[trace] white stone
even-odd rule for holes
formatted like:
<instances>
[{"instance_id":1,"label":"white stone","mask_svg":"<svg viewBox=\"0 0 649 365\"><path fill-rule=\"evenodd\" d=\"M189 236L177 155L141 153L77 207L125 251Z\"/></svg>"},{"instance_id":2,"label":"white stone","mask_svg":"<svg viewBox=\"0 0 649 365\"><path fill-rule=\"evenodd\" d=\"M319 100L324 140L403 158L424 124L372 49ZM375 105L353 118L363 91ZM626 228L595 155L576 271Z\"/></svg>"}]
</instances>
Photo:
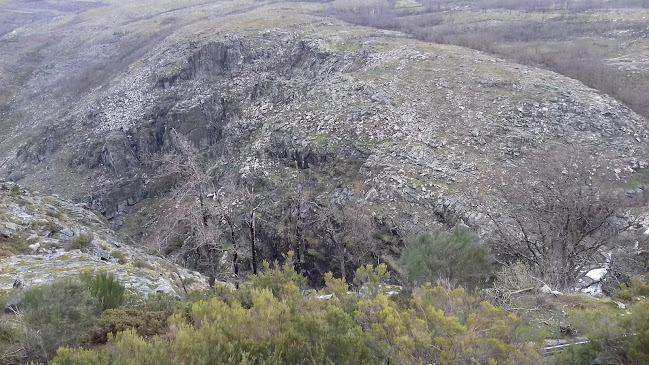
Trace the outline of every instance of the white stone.
<instances>
[{"instance_id":1,"label":"white stone","mask_svg":"<svg viewBox=\"0 0 649 365\"><path fill-rule=\"evenodd\" d=\"M31 249L32 253L33 252L37 251L40 247L40 243L38 242L35 243L27 246Z\"/></svg>"},{"instance_id":2,"label":"white stone","mask_svg":"<svg viewBox=\"0 0 649 365\"><path fill-rule=\"evenodd\" d=\"M547 285L544 284L540 289L542 293L551 294L556 296L560 296L564 294L558 291L554 290L553 290Z\"/></svg>"},{"instance_id":3,"label":"white stone","mask_svg":"<svg viewBox=\"0 0 649 365\"><path fill-rule=\"evenodd\" d=\"M597 269L593 269L589 271L586 275L588 277L594 280L595 281L601 281L607 273L607 269L605 268L599 268Z\"/></svg>"}]
</instances>

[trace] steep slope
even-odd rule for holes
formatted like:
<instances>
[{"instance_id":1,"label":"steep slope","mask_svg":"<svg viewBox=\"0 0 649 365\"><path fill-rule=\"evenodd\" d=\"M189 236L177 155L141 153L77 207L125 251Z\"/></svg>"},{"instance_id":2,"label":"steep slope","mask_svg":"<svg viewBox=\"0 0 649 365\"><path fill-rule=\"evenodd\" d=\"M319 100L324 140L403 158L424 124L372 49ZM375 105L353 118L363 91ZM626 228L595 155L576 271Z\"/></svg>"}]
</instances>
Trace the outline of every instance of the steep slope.
<instances>
[{"instance_id":1,"label":"steep slope","mask_svg":"<svg viewBox=\"0 0 649 365\"><path fill-rule=\"evenodd\" d=\"M181 8L176 2L144 1L133 4L114 0L91 4L86 11L65 12L54 18L8 32L0 40L1 81L10 87L10 102L2 109L1 174L29 187L87 203L129 234L140 234L156 216L155 201L167 193L170 183L156 177L162 168L155 158L177 149L176 133L191 143L220 176L232 176L271 205L288 198L299 185L318 204L325 202L361 204L385 221L385 229L402 237L422 231L444 220L475 219L462 188L480 183L482 174L552 144L589 146L610 167L645 168L649 133L645 120L614 100L575 81L550 72L514 64L458 47L426 44L397 33L353 26L334 20L312 16L321 6L309 3L226 2L186 1ZM3 6L25 6L11 1ZM269 216L269 226L280 218Z\"/></svg>"}]
</instances>

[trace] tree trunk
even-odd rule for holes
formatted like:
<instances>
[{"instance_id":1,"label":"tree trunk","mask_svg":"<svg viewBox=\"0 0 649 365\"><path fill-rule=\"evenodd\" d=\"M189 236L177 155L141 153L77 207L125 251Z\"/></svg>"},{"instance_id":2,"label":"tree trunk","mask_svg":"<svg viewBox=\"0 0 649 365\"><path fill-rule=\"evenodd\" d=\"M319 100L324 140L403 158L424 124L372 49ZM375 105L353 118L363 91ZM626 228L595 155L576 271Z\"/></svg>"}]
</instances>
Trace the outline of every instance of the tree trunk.
<instances>
[{"instance_id":1,"label":"tree trunk","mask_svg":"<svg viewBox=\"0 0 649 365\"><path fill-rule=\"evenodd\" d=\"M347 249L345 244L343 244L343 249L342 253L340 257L340 262L339 262L341 273L342 278L346 280L347 279L346 272L346 259Z\"/></svg>"},{"instance_id":2,"label":"tree trunk","mask_svg":"<svg viewBox=\"0 0 649 365\"><path fill-rule=\"evenodd\" d=\"M254 216L256 208L251 210L250 215L250 220L249 224L251 240L252 263L253 270L253 274L257 276L257 271L256 250L255 245L256 237Z\"/></svg>"},{"instance_id":3,"label":"tree trunk","mask_svg":"<svg viewBox=\"0 0 649 365\"><path fill-rule=\"evenodd\" d=\"M233 268L235 283L235 288L239 290L239 285L238 262L238 247L237 247L235 235L234 230L234 226L231 221L228 217L225 217L226 220L230 228L231 232L231 243L234 251L233 260Z\"/></svg>"}]
</instances>

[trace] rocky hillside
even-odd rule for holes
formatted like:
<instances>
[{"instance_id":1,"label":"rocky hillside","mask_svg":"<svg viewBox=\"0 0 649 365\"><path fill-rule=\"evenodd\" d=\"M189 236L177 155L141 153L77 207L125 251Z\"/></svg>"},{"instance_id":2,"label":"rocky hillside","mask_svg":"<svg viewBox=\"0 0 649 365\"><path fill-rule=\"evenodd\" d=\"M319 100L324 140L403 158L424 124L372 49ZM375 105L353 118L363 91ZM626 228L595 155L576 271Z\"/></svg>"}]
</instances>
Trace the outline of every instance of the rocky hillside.
<instances>
[{"instance_id":1,"label":"rocky hillside","mask_svg":"<svg viewBox=\"0 0 649 365\"><path fill-rule=\"evenodd\" d=\"M9 291L17 287L28 287L52 282L56 279L68 276L76 276L83 270L110 272L115 275L125 287L135 293L146 294L157 292L177 297L184 295L187 291L205 288L207 284L206 279L198 273L187 271L162 258L148 254L123 242L106 224L105 219L85 206L70 203L53 196L43 196L32 193L12 183L0 182L0 291Z\"/></svg>"},{"instance_id":2,"label":"rocky hillside","mask_svg":"<svg viewBox=\"0 0 649 365\"><path fill-rule=\"evenodd\" d=\"M360 27L314 15L323 9L319 4L248 1L152 1L126 2L111 0L99 2L5 1L0 5L14 21L0 37L0 80L6 87L1 105L0 173L8 179L46 193L56 193L97 210L124 234L136 237L159 228L147 225L159 217L158 204L173 184L160 177L167 166L159 162L162 155L178 151L178 139L188 141L214 179L214 200L224 178L257 197L248 210L265 202L273 213L265 214L267 226L278 226L279 202L289 201L298 189L317 206L350 202L371 211L387 234L403 237L429 229L442 221L468 223L480 220L464 190L480 183L484 173L506 167L554 144L587 146L609 168L646 168L648 130L646 120L611 98L576 81L551 72L515 64L463 48L417 42L400 33ZM278 241L279 233L267 234L265 239ZM279 257L268 248L264 257Z\"/></svg>"}]
</instances>

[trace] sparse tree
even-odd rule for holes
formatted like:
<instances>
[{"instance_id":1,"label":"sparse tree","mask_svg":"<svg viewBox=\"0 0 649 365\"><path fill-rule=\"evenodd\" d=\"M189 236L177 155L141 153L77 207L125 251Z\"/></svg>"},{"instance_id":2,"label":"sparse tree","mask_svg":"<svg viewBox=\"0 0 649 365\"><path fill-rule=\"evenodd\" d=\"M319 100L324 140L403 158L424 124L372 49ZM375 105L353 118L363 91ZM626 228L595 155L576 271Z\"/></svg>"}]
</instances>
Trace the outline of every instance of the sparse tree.
<instances>
[{"instance_id":1,"label":"sparse tree","mask_svg":"<svg viewBox=\"0 0 649 365\"><path fill-rule=\"evenodd\" d=\"M620 170L609 169L599 164L585 151L556 149L547 155L527 158L497 177L491 176L491 185L496 187L498 201L490 203L491 208L486 212L492 223L494 230L488 238L499 258L507 262L521 261L531 266L545 282L558 288L572 288L578 278L597 261L602 249L623 244L623 234L636 224L632 208L641 205L641 191L630 192L624 189L624 181Z\"/></svg>"},{"instance_id":2,"label":"sparse tree","mask_svg":"<svg viewBox=\"0 0 649 365\"><path fill-rule=\"evenodd\" d=\"M156 223L155 232L152 237L159 250L169 254L174 253L182 259L185 266L209 275L211 281L218 280L233 280L236 287L240 282L241 263L247 261L250 265L254 274L258 272L260 232L259 215L263 205L259 195L236 175L228 174L227 166L217 159L208 164L198 150L187 140L172 130L173 151L154 162L159 169L158 180L171 181L173 186L161 204L162 211Z\"/></svg>"},{"instance_id":3,"label":"sparse tree","mask_svg":"<svg viewBox=\"0 0 649 365\"><path fill-rule=\"evenodd\" d=\"M347 278L347 269L350 264L354 269L360 266L370 254L374 253L377 246L372 235L377 231L372 217L364 208L349 206L339 207L329 202L327 205L317 207L318 222L316 222L318 231L320 238L326 245L329 249L329 254L337 264L342 278Z\"/></svg>"},{"instance_id":4,"label":"sparse tree","mask_svg":"<svg viewBox=\"0 0 649 365\"><path fill-rule=\"evenodd\" d=\"M176 150L163 156L159 162L162 167L159 177L176 182L174 187L162 205L163 211L159 220L159 227L155 239L159 248L169 251L179 249L186 266L208 273L212 281L220 270L219 264L222 253L222 242L221 231L215 227L216 221L208 201L208 196L214 194L216 190L213 174L218 165L207 168L200 161L196 149L186 140L176 132L172 131L174 145Z\"/></svg>"}]
</instances>

